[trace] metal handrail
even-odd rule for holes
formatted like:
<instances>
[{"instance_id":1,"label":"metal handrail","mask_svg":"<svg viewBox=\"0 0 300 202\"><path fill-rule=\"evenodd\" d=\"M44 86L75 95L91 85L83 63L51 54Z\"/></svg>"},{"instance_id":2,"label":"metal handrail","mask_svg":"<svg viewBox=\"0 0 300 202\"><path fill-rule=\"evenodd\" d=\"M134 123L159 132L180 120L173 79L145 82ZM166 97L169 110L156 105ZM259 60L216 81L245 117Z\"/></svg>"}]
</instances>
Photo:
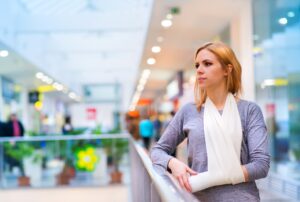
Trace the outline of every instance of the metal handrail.
<instances>
[{"instance_id":1,"label":"metal handrail","mask_svg":"<svg viewBox=\"0 0 300 202\"><path fill-rule=\"evenodd\" d=\"M175 185L173 181L170 177L169 175L161 175L157 173L153 166L152 162L149 157L144 148L143 148L139 145L135 143L134 142L134 147L140 158L156 189L162 201L173 202L194 201L199 201L192 194L185 191L181 190Z\"/></svg>"},{"instance_id":2,"label":"metal handrail","mask_svg":"<svg viewBox=\"0 0 300 202\"><path fill-rule=\"evenodd\" d=\"M61 135L41 136L32 136L12 137L2 137L0 138L0 142L7 142L11 141L18 142L22 142L41 141L47 141L66 140L81 140L100 139L111 139L128 138L130 137L129 134L125 133L122 133L118 134L90 134L70 135Z\"/></svg>"}]
</instances>

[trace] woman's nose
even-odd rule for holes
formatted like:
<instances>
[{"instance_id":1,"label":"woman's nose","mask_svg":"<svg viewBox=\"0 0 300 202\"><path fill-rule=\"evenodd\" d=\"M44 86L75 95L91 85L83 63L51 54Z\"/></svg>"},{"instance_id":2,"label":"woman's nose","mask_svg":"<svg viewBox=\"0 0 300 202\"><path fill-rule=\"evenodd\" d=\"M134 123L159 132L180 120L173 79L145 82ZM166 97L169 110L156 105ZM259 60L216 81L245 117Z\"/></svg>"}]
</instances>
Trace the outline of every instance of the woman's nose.
<instances>
[{"instance_id":1,"label":"woman's nose","mask_svg":"<svg viewBox=\"0 0 300 202\"><path fill-rule=\"evenodd\" d=\"M197 73L199 74L203 74L203 69L200 65L197 69Z\"/></svg>"}]
</instances>

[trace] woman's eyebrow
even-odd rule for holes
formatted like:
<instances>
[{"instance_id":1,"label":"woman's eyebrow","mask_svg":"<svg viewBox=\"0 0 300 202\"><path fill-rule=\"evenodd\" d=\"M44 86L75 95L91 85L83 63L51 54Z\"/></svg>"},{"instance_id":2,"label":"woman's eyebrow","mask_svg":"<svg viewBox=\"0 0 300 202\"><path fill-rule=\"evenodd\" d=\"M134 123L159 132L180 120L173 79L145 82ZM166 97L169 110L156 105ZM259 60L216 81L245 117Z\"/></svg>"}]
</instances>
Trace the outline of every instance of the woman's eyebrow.
<instances>
[{"instance_id":1,"label":"woman's eyebrow","mask_svg":"<svg viewBox=\"0 0 300 202\"><path fill-rule=\"evenodd\" d=\"M211 62L213 61L209 59L205 59L201 62Z\"/></svg>"}]
</instances>

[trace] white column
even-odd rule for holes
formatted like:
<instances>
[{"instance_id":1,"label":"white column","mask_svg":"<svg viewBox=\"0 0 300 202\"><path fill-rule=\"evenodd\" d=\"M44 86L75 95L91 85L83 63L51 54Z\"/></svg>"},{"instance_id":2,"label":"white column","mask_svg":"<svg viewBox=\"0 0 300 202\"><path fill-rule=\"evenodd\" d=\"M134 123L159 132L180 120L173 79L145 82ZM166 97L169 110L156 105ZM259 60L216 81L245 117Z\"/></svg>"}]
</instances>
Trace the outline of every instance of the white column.
<instances>
[{"instance_id":1,"label":"white column","mask_svg":"<svg viewBox=\"0 0 300 202\"><path fill-rule=\"evenodd\" d=\"M252 0L245 0L241 10L232 20L230 25L231 45L237 56L242 66L242 77L243 93L242 98L248 100L255 101L255 88L254 73L253 52L252 54L253 46L253 33L252 10Z\"/></svg>"}]
</instances>

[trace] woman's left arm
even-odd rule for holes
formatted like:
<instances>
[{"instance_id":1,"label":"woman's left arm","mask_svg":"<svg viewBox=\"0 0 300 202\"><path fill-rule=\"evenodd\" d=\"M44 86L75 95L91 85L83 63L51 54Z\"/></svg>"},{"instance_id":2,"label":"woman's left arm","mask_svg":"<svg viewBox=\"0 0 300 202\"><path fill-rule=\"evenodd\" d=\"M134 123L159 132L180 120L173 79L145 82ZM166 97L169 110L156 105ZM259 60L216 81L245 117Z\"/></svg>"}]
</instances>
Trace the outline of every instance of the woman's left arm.
<instances>
[{"instance_id":1,"label":"woman's left arm","mask_svg":"<svg viewBox=\"0 0 300 202\"><path fill-rule=\"evenodd\" d=\"M249 163L242 166L244 173L246 181L253 181L262 178L266 177L268 173L270 165L270 155L268 149L268 137L267 130L263 116L261 110L258 105L252 103L249 107L248 114L248 118L245 132L246 132L247 143L248 149Z\"/></svg>"}]
</instances>

